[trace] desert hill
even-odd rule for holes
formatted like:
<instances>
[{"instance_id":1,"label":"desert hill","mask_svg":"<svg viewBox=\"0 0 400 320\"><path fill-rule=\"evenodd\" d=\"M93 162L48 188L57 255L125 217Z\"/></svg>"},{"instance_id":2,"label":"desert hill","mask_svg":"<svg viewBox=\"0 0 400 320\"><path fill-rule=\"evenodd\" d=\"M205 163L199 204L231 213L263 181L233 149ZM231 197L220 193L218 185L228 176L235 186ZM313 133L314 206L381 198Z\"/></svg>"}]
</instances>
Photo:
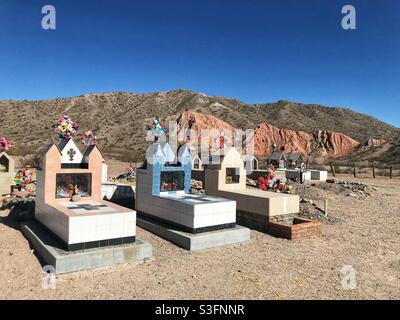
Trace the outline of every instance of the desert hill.
<instances>
[{"instance_id":1,"label":"desert hill","mask_svg":"<svg viewBox=\"0 0 400 320\"><path fill-rule=\"evenodd\" d=\"M358 149L353 153L346 158L347 161L352 162L363 163L361 162L370 163L374 163L378 166L393 165L400 167L400 133L394 139L383 144L378 145L366 148L362 147Z\"/></svg>"},{"instance_id":2,"label":"desert hill","mask_svg":"<svg viewBox=\"0 0 400 320\"><path fill-rule=\"evenodd\" d=\"M210 96L186 90L174 90L176 91L142 94L122 92L99 94L85 94L77 97L30 101L0 100L0 135L5 136L12 140L15 146L12 152L16 154L25 154L34 153L40 148L57 139L51 128L59 116L67 114L77 121L82 131L91 129L96 131L100 145L106 155L122 159L133 159L143 157L144 151L149 143L145 138L144 124L151 121L154 116L159 116L167 125L169 120L176 121L184 111L189 110L211 115L233 127L244 129L256 129L260 123L265 122L278 128L286 128L296 131L314 132L320 130L341 133L361 143L368 139L384 139L390 142L395 140L399 133L399 129L371 117L347 109L303 104L285 101L279 101L275 103L253 105L229 98Z\"/></svg>"}]
</instances>

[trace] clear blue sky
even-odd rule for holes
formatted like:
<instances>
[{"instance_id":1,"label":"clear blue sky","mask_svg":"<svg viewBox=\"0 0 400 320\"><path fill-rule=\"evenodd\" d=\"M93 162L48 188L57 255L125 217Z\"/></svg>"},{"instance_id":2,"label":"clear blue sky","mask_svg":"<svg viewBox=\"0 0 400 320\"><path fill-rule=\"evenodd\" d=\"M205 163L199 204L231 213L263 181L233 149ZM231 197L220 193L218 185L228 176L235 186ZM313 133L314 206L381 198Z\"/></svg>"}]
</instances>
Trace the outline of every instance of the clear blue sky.
<instances>
[{"instance_id":1,"label":"clear blue sky","mask_svg":"<svg viewBox=\"0 0 400 320\"><path fill-rule=\"evenodd\" d=\"M202 92L206 94L233 97L249 103L273 102L280 99L345 107L375 116L400 128L400 0L371 1L367 0L285 0L236 1L232 0L165 0L161 1L85 0L80 1L62 0L0 0L0 99L38 99L73 96L85 93L124 91L139 93L171 90L181 88ZM57 10L57 28L54 32L41 29L41 7L46 4L53 4ZM341 25L341 7L346 4L353 4L357 11L357 30L342 30Z\"/></svg>"}]
</instances>

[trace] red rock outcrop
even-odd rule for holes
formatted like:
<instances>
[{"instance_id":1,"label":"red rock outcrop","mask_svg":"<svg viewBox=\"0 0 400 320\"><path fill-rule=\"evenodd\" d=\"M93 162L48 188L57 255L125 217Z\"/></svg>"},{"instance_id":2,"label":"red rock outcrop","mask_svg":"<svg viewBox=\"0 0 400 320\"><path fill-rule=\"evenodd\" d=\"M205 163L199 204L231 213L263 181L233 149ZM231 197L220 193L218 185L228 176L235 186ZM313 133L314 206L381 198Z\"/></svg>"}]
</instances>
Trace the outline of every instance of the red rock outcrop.
<instances>
[{"instance_id":1,"label":"red rock outcrop","mask_svg":"<svg viewBox=\"0 0 400 320\"><path fill-rule=\"evenodd\" d=\"M286 153L293 152L299 152L308 156L314 154L327 157L339 157L348 155L361 145L355 140L341 133L324 131L317 131L313 133L309 133L302 131L295 131L288 129L277 128L267 123L261 123L254 132L254 154L257 156L264 156L272 153L272 147L273 143L277 146L277 150L283 148Z\"/></svg>"},{"instance_id":2,"label":"red rock outcrop","mask_svg":"<svg viewBox=\"0 0 400 320\"><path fill-rule=\"evenodd\" d=\"M343 134L335 132L326 132L327 136L327 140L325 145L320 145L327 151L328 157L339 157L346 156L352 153L355 149L359 147L360 143L357 141ZM318 141L315 142L318 143Z\"/></svg>"},{"instance_id":3,"label":"red rock outcrop","mask_svg":"<svg viewBox=\"0 0 400 320\"><path fill-rule=\"evenodd\" d=\"M192 125L192 129L198 132L203 129L234 130L234 127L225 122L224 121L213 116L193 111L187 110L180 115L177 120L178 124L178 131L183 129L187 129L190 127L189 123L191 119L194 119L194 123Z\"/></svg>"},{"instance_id":4,"label":"red rock outcrop","mask_svg":"<svg viewBox=\"0 0 400 320\"><path fill-rule=\"evenodd\" d=\"M287 129L283 129L277 128L267 123L262 123L254 130L254 154L257 156L262 156L271 154L273 152L272 147L273 143L277 146L277 150L280 150L283 146L285 152L300 152L308 156L312 151L312 135L303 131L294 131Z\"/></svg>"},{"instance_id":5,"label":"red rock outcrop","mask_svg":"<svg viewBox=\"0 0 400 320\"><path fill-rule=\"evenodd\" d=\"M347 156L360 146L359 142L341 133L324 131L317 131L312 133L301 131L295 131L288 129L278 128L266 123L262 123L254 130L254 154L257 156L265 156L272 153L272 143L276 145L278 150L283 147L286 153L293 152L300 152L307 156L312 155L318 155L326 157L336 157ZM191 127L192 130L196 132L197 137L200 137L201 130L208 129L215 129L218 131L233 132L235 128L222 120L210 115L200 113L187 110L179 116L177 121L178 125L178 135L181 142L185 141L187 129Z\"/></svg>"},{"instance_id":6,"label":"red rock outcrop","mask_svg":"<svg viewBox=\"0 0 400 320\"><path fill-rule=\"evenodd\" d=\"M187 129L191 128L192 131L194 131L197 137L200 138L200 134L202 130L211 130L213 129L219 132L223 131L228 134L233 134L235 128L222 120L215 117L214 116L188 110L180 115L177 120L178 128L178 140L184 143L187 136Z\"/></svg>"},{"instance_id":7,"label":"red rock outcrop","mask_svg":"<svg viewBox=\"0 0 400 320\"><path fill-rule=\"evenodd\" d=\"M378 147L386 143L386 140L382 139L369 138L364 142L362 147L365 149L376 147Z\"/></svg>"}]
</instances>

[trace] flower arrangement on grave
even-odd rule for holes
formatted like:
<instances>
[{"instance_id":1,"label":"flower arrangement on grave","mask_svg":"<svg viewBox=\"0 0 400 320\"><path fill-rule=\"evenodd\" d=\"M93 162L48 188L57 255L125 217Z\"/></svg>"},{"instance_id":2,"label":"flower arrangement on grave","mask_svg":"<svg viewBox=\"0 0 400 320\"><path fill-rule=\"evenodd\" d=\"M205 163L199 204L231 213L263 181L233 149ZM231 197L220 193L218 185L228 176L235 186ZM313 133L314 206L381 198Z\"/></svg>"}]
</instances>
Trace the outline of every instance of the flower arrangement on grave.
<instances>
[{"instance_id":1,"label":"flower arrangement on grave","mask_svg":"<svg viewBox=\"0 0 400 320\"><path fill-rule=\"evenodd\" d=\"M33 182L32 175L32 173L28 168L24 167L18 171L14 179L15 182L18 188L24 189L26 186Z\"/></svg>"},{"instance_id":2,"label":"flower arrangement on grave","mask_svg":"<svg viewBox=\"0 0 400 320\"><path fill-rule=\"evenodd\" d=\"M4 137L0 137L0 152L5 151L9 151L12 146L11 141L7 139Z\"/></svg>"},{"instance_id":3,"label":"flower arrangement on grave","mask_svg":"<svg viewBox=\"0 0 400 320\"><path fill-rule=\"evenodd\" d=\"M258 182L258 188L263 190L265 191L270 190L270 191L286 193L291 193L292 191L292 185L286 183L279 179L276 179L275 175L276 171L275 167L271 164L268 165L267 173L265 177L259 177Z\"/></svg>"},{"instance_id":4,"label":"flower arrangement on grave","mask_svg":"<svg viewBox=\"0 0 400 320\"><path fill-rule=\"evenodd\" d=\"M286 182L285 187L285 193L291 194L292 192L293 186L291 184L287 184Z\"/></svg>"},{"instance_id":5,"label":"flower arrangement on grave","mask_svg":"<svg viewBox=\"0 0 400 320\"><path fill-rule=\"evenodd\" d=\"M155 117L152 124L146 124L145 126L146 130L151 132L151 133L155 138L156 141L157 139L157 138L166 134L167 133L167 129L164 125L159 119L158 117Z\"/></svg>"},{"instance_id":6,"label":"flower arrangement on grave","mask_svg":"<svg viewBox=\"0 0 400 320\"><path fill-rule=\"evenodd\" d=\"M90 130L85 132L84 135L81 140L83 144L87 146L96 145L97 143L97 137L94 133L94 132Z\"/></svg>"},{"instance_id":7,"label":"flower arrangement on grave","mask_svg":"<svg viewBox=\"0 0 400 320\"><path fill-rule=\"evenodd\" d=\"M130 162L129 165L129 166L124 173L116 177L116 179L120 179L135 180L136 178L136 173L137 167L135 163Z\"/></svg>"},{"instance_id":8,"label":"flower arrangement on grave","mask_svg":"<svg viewBox=\"0 0 400 320\"><path fill-rule=\"evenodd\" d=\"M209 151L212 153L218 151L216 150L220 150L224 149L225 146L230 143L230 140L228 136L226 136L224 131L222 129L220 133L214 140L213 140L211 145L210 146Z\"/></svg>"},{"instance_id":9,"label":"flower arrangement on grave","mask_svg":"<svg viewBox=\"0 0 400 320\"><path fill-rule=\"evenodd\" d=\"M134 163L130 162L128 167L127 170L126 176L131 178L135 178L136 176L136 171L137 167Z\"/></svg>"},{"instance_id":10,"label":"flower arrangement on grave","mask_svg":"<svg viewBox=\"0 0 400 320\"><path fill-rule=\"evenodd\" d=\"M224 131L221 131L221 134L218 140L219 145L219 149L223 149L225 146L226 140Z\"/></svg>"},{"instance_id":11,"label":"flower arrangement on grave","mask_svg":"<svg viewBox=\"0 0 400 320\"><path fill-rule=\"evenodd\" d=\"M264 177L259 177L258 182L258 188L264 190L264 191L272 189L276 182L275 177L274 179L275 173L275 169L273 165L269 163L267 171L267 175Z\"/></svg>"},{"instance_id":12,"label":"flower arrangement on grave","mask_svg":"<svg viewBox=\"0 0 400 320\"><path fill-rule=\"evenodd\" d=\"M67 187L68 192L72 195L75 191L76 186L75 186L72 184L68 184Z\"/></svg>"},{"instance_id":13,"label":"flower arrangement on grave","mask_svg":"<svg viewBox=\"0 0 400 320\"><path fill-rule=\"evenodd\" d=\"M53 125L54 131L59 135L60 139L67 139L72 137L76 134L79 129L77 123L72 120L69 116L64 115L58 119L57 124Z\"/></svg>"},{"instance_id":14,"label":"flower arrangement on grave","mask_svg":"<svg viewBox=\"0 0 400 320\"><path fill-rule=\"evenodd\" d=\"M172 191L177 189L177 181L175 180L171 182L163 182L162 189L163 190L168 191Z\"/></svg>"},{"instance_id":15,"label":"flower arrangement on grave","mask_svg":"<svg viewBox=\"0 0 400 320\"><path fill-rule=\"evenodd\" d=\"M78 186L79 185L70 184L67 186L68 190L68 191L71 196L71 201L76 202L80 200L81 200L80 192Z\"/></svg>"}]
</instances>

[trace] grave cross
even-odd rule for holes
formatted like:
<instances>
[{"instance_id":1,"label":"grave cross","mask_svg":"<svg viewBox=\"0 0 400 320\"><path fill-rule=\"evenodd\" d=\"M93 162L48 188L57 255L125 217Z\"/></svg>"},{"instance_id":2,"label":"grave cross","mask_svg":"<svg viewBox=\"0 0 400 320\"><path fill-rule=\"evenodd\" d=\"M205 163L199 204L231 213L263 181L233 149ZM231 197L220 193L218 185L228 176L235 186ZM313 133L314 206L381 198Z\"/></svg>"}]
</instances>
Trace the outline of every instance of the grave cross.
<instances>
[{"instance_id":1,"label":"grave cross","mask_svg":"<svg viewBox=\"0 0 400 320\"><path fill-rule=\"evenodd\" d=\"M101 210L103 208L107 208L107 205L98 205L84 204L80 204L75 207L70 207L68 208L72 210L75 209L84 209L89 211L96 210Z\"/></svg>"},{"instance_id":2,"label":"grave cross","mask_svg":"<svg viewBox=\"0 0 400 320\"><path fill-rule=\"evenodd\" d=\"M69 160L72 161L74 160L74 156L76 153L76 151L75 150L71 148L67 153L69 156Z\"/></svg>"}]
</instances>

